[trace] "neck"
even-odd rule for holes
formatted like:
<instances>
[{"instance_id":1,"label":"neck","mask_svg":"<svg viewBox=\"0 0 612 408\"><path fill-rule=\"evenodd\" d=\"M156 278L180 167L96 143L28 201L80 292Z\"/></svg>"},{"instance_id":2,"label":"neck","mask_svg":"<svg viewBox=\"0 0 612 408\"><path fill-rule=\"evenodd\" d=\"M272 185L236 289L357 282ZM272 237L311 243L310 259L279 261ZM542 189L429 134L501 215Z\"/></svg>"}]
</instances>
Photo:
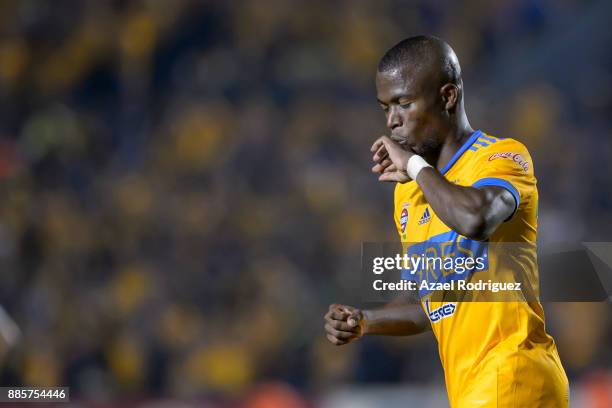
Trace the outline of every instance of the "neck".
<instances>
[{"instance_id":1,"label":"neck","mask_svg":"<svg viewBox=\"0 0 612 408\"><path fill-rule=\"evenodd\" d=\"M466 118L461 121L461 125L450 129L445 137L443 142L436 154L427 161L435 165L435 166L439 171L444 168L455 154L474 132Z\"/></svg>"}]
</instances>

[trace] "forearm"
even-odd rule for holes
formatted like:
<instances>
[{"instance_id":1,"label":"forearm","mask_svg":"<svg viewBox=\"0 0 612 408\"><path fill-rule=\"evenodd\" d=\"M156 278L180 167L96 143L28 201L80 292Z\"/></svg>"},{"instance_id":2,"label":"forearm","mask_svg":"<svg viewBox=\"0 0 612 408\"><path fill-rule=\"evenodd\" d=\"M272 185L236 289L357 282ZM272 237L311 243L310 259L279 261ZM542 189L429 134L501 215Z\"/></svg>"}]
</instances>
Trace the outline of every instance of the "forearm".
<instances>
[{"instance_id":1,"label":"forearm","mask_svg":"<svg viewBox=\"0 0 612 408\"><path fill-rule=\"evenodd\" d=\"M486 239L495 229L499 225L499 221L491 210L492 201L495 197L483 190L472 187L459 186L448 181L435 168L425 168L418 175L416 180L426 199L436 214L445 224L458 233L469 238L480 240Z\"/></svg>"},{"instance_id":2,"label":"forearm","mask_svg":"<svg viewBox=\"0 0 612 408\"><path fill-rule=\"evenodd\" d=\"M366 310L363 311L364 323L364 334L373 335L407 336L421 333L430 329L431 327L428 319L420 305L416 304L391 304L380 309Z\"/></svg>"}]
</instances>

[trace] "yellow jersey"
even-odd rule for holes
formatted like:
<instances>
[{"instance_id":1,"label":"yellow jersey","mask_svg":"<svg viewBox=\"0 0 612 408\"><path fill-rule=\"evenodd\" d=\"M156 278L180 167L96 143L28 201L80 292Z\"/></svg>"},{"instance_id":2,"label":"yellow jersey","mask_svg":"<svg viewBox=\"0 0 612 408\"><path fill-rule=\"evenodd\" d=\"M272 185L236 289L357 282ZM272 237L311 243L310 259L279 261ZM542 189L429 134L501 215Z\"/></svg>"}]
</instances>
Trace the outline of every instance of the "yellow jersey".
<instances>
[{"instance_id":1,"label":"yellow jersey","mask_svg":"<svg viewBox=\"0 0 612 408\"><path fill-rule=\"evenodd\" d=\"M475 241L459 235L440 220L428 203L416 182L397 184L395 190L395 222L405 249L410 256L418 253L456 257L468 255L485 259L484 265L474 266L466 274L452 271L404 271L402 278L420 281L450 282L461 280L472 280L486 271L494 276L509 276L518 271L524 281L535 289L534 298L514 301L448 301L444 298L432 298L433 291L426 288L419 290L420 301L431 322L431 326L439 345L439 353L445 374L445 380L451 407L568 407L569 393L568 381L558 355L554 341L545 331L544 314L538 298L538 278L535 246L537 227L538 195L532 160L525 146L516 140L492 136L476 130L440 172L447 180L460 186L499 186L509 191L516 200L515 212L485 241ZM490 250L494 245L527 244L522 250L511 253L512 263L497 262Z\"/></svg>"}]
</instances>

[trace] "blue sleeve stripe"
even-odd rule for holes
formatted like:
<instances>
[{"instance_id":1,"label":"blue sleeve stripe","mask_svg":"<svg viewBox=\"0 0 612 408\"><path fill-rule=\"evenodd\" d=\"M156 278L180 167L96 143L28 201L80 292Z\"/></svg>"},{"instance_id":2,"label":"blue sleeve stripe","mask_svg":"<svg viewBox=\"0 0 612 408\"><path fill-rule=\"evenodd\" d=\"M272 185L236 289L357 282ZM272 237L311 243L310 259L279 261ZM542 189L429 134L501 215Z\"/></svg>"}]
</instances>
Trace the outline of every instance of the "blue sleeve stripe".
<instances>
[{"instance_id":1,"label":"blue sleeve stripe","mask_svg":"<svg viewBox=\"0 0 612 408\"><path fill-rule=\"evenodd\" d=\"M498 186L504 188L512 194L515 200L516 204L513 214L518 209L520 202L520 196L518 191L511 183L506 180L499 178L483 178L479 180L472 184L473 187L494 186Z\"/></svg>"}]
</instances>

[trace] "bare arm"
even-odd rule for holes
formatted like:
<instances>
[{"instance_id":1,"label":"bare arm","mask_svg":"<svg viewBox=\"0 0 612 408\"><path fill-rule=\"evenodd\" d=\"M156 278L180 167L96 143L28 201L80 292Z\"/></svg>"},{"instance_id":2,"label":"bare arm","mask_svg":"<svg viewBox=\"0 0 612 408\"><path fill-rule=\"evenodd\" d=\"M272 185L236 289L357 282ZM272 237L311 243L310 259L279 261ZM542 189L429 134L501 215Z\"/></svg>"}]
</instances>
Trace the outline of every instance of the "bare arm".
<instances>
[{"instance_id":1,"label":"bare arm","mask_svg":"<svg viewBox=\"0 0 612 408\"><path fill-rule=\"evenodd\" d=\"M507 219L511 216L515 209L516 203L514 197L505 188L494 186L487 186L478 188L459 186L449 182L436 170L432 168L425 168L419 174L416 181L421 189L427 201L440 219L453 230L466 237L477 240L485 240Z\"/></svg>"},{"instance_id":2,"label":"bare arm","mask_svg":"<svg viewBox=\"0 0 612 408\"><path fill-rule=\"evenodd\" d=\"M361 310L350 306L335 304L330 305L329 310L325 317L325 329L328 340L335 345L342 345L353 341L365 335L380 335L405 336L418 334L426 331L431 328L429 321L420 305L409 303L404 299L399 299L379 309Z\"/></svg>"},{"instance_id":3,"label":"bare arm","mask_svg":"<svg viewBox=\"0 0 612 408\"><path fill-rule=\"evenodd\" d=\"M435 168L424 168L419 173L416 181L421 189L427 201L440 219L453 230L466 237L477 240L486 240L499 226L503 222L510 217L515 210L517 204L511 193L504 188L495 186L473 187L458 186L448 181ZM372 171L379 174L379 181L397 182L404 183L410 180L405 170L408 160L415 154L403 148L387 136L382 136L372 146L374 165Z\"/></svg>"},{"instance_id":4,"label":"bare arm","mask_svg":"<svg viewBox=\"0 0 612 408\"><path fill-rule=\"evenodd\" d=\"M380 335L403 336L413 335L421 333L431 329L429 321L422 308L419 304L404 304L400 303L394 304L393 303L379 309L364 310L363 315L365 334Z\"/></svg>"}]
</instances>

